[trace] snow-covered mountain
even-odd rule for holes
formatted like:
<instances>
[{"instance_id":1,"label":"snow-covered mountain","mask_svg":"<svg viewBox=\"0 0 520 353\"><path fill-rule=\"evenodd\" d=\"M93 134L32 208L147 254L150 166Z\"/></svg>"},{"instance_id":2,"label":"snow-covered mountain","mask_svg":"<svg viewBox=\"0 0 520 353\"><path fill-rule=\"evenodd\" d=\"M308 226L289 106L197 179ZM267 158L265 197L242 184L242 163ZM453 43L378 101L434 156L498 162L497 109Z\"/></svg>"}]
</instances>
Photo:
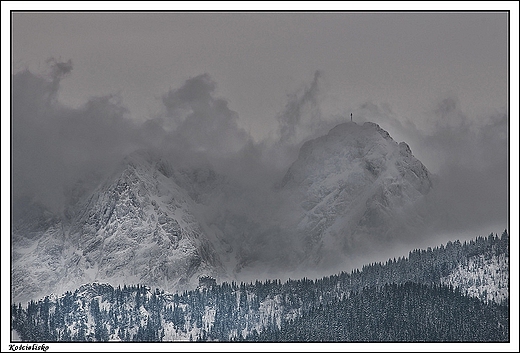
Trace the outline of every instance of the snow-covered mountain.
<instances>
[{"instance_id":1,"label":"snow-covered mountain","mask_svg":"<svg viewBox=\"0 0 520 353\"><path fill-rule=\"evenodd\" d=\"M296 196L301 208L301 216L297 231L305 245L305 252L308 263L327 265L327 261L337 261L338 256L347 255L367 247L375 247L392 241L398 233L401 239L423 221L417 207L432 187L430 174L424 165L414 157L406 142L396 143L387 132L374 123L365 123L361 125L354 123L344 123L335 127L326 135L307 142L301 147L298 158L289 169L282 182L283 191Z\"/></svg>"},{"instance_id":2,"label":"snow-covered mountain","mask_svg":"<svg viewBox=\"0 0 520 353\"><path fill-rule=\"evenodd\" d=\"M245 185L217 173L210 167L183 169L150 152L135 152L124 159L109 176L100 180L92 179L74 188L69 195L70 202L62 215L56 215L36 205L22 207L13 223L12 238L12 293L17 302L77 288L83 283L103 281L116 285L142 284L171 291L195 287L199 276L208 275L218 279L248 278L261 272L332 268L353 253L392 242L396 233L402 238L422 222L419 205L432 186L429 171L412 154L407 144L395 142L388 133L375 124L344 123L335 127L326 135L307 142L302 146L298 157L288 170L279 188L273 187L273 193L278 193L277 200L289 200L275 220L271 216L279 208L274 202L267 203L273 210L257 212L262 206L249 205L257 191L245 189ZM286 212L291 214L291 221L283 220Z\"/></svg>"},{"instance_id":3,"label":"snow-covered mountain","mask_svg":"<svg viewBox=\"0 0 520 353\"><path fill-rule=\"evenodd\" d=\"M167 167L159 160L146 153L135 153L125 159L113 174L105 180L92 192L79 198L78 202L67 210L67 216L60 218L43 212L36 218L30 214L15 225L13 231L13 296L17 301L52 292L59 293L85 283L100 280L107 281L113 284L145 283L171 289L191 288L197 284L199 275L209 275L219 278L223 273L218 254L214 249L212 243L204 233L196 215L194 202L186 191L165 175Z\"/></svg>"}]
</instances>

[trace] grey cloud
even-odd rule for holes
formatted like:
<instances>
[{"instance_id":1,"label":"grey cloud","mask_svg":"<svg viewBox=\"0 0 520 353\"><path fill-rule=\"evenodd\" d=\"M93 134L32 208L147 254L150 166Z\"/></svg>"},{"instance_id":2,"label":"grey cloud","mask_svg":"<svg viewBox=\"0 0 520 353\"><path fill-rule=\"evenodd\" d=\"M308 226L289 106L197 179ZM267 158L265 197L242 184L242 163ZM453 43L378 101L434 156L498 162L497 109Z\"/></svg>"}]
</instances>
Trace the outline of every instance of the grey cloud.
<instances>
[{"instance_id":1,"label":"grey cloud","mask_svg":"<svg viewBox=\"0 0 520 353\"><path fill-rule=\"evenodd\" d=\"M62 63L50 58L48 71L52 74L37 75L28 71L17 72L13 77L13 187L15 199L27 198L40 203L57 213L61 212L67 200L68 193L77 183L94 178L101 178L108 173L127 155L136 150L152 150L167 158L179 168L206 165L239 180L239 173L255 169L261 175L262 164L254 165L250 152L258 148L252 143L248 133L237 125L238 114L229 108L227 101L222 98L215 97L216 84L207 73L188 80L177 89L171 89L163 97L165 114L138 124L131 119L120 97L113 95L93 97L77 109L62 105L57 99L61 79L72 70L71 62Z\"/></svg>"},{"instance_id":2,"label":"grey cloud","mask_svg":"<svg viewBox=\"0 0 520 353\"><path fill-rule=\"evenodd\" d=\"M320 80L323 74L319 70L315 72L313 80L309 87L304 88L302 93L297 92L290 95L284 110L278 115L277 119L279 124L280 136L280 141L287 143L299 143L304 138L308 137L308 132L320 122L321 118L321 113L318 101L319 87Z\"/></svg>"},{"instance_id":3,"label":"grey cloud","mask_svg":"<svg viewBox=\"0 0 520 353\"><path fill-rule=\"evenodd\" d=\"M184 117L181 110L202 109L206 108L213 100L212 94L213 94L216 87L215 83L208 74L203 74L192 78L188 79L183 86L178 89L172 90L172 89L162 97L162 101L167 110L167 116L168 116L180 122L184 121Z\"/></svg>"},{"instance_id":4,"label":"grey cloud","mask_svg":"<svg viewBox=\"0 0 520 353\"><path fill-rule=\"evenodd\" d=\"M173 131L172 137L183 141L183 149L187 150L205 152L214 157L225 156L238 152L246 144L249 139L247 132L238 126L238 114L229 108L226 99L215 97L216 84L207 73L187 80L180 88L171 90L163 96L162 101L166 109L166 116L163 120L165 129Z\"/></svg>"},{"instance_id":5,"label":"grey cloud","mask_svg":"<svg viewBox=\"0 0 520 353\"><path fill-rule=\"evenodd\" d=\"M69 59L67 62L64 62L58 61L54 58L50 58L47 60L47 64L49 64L50 72L51 78L52 76L53 81L58 81L65 77L66 76L71 72L73 67L72 60Z\"/></svg>"},{"instance_id":6,"label":"grey cloud","mask_svg":"<svg viewBox=\"0 0 520 353\"><path fill-rule=\"evenodd\" d=\"M479 229L493 222L503 222L502 227L507 228L507 194L508 172L507 148L508 144L507 135L507 114L498 112L491 116L485 117L480 124L467 118L458 109L451 112L460 121L454 120L456 125L448 124L437 128L432 135L426 138L426 145L436 152L441 163L438 173L439 178L437 196L442 200L449 200L442 211L450 221L450 225L458 229Z\"/></svg>"},{"instance_id":7,"label":"grey cloud","mask_svg":"<svg viewBox=\"0 0 520 353\"><path fill-rule=\"evenodd\" d=\"M469 236L474 236L491 227L496 233L507 227L508 189L508 118L505 109L478 116L469 115L462 107L456 95L452 94L436 100L430 111L425 113L428 123L421 128L411 120L396 116L388 106L365 103L354 113L365 116L367 120L371 120L378 123L389 132L396 141L407 141L413 152L435 176L434 188L428 196L428 205L425 211L430 223L431 229L423 237L452 232L463 232Z\"/></svg>"},{"instance_id":8,"label":"grey cloud","mask_svg":"<svg viewBox=\"0 0 520 353\"><path fill-rule=\"evenodd\" d=\"M57 130L50 126L47 121L56 121L52 105L57 92L57 87L53 82L34 75L28 71L23 71L13 76L13 94L12 153L13 197L34 197L45 200L49 206L54 207L59 201L53 202L52 196L61 186L61 177L53 174L52 170L61 166L61 151L54 143L58 138Z\"/></svg>"},{"instance_id":9,"label":"grey cloud","mask_svg":"<svg viewBox=\"0 0 520 353\"><path fill-rule=\"evenodd\" d=\"M15 199L28 198L41 203L57 213L61 212L66 198L67 191L79 180L91 174L101 174L136 146L136 128L130 120L125 117L126 110L114 96L92 98L80 108L74 109L61 105L56 99L60 81L72 69L71 62L62 63L51 60L50 70L52 75L48 77L36 75L28 71L19 72L13 76L12 160L13 166L13 195Z\"/></svg>"},{"instance_id":10,"label":"grey cloud","mask_svg":"<svg viewBox=\"0 0 520 353\"><path fill-rule=\"evenodd\" d=\"M126 155L138 149L154 149L180 165L184 163L212 163L217 166L238 153L249 142L249 135L237 125L238 114L230 109L224 99L215 97L216 83L206 74L188 80L180 88L167 92L163 97L166 115L138 124L131 119L120 97L113 95L93 97L77 109L62 105L57 99L61 80L72 71L71 61L65 62L48 59L48 74L36 75L26 70L13 75L13 163L14 195L17 199L27 197L41 203L56 212L60 212L65 204L68 192L78 181L96 177L101 178Z\"/></svg>"}]
</instances>

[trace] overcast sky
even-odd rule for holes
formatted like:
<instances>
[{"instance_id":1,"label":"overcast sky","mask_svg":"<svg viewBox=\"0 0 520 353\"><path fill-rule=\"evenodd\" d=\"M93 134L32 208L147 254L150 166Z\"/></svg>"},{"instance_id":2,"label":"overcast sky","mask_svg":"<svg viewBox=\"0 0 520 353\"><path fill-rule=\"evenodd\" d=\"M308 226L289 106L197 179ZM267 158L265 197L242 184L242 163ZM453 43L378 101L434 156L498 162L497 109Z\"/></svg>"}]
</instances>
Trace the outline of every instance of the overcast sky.
<instances>
[{"instance_id":1,"label":"overcast sky","mask_svg":"<svg viewBox=\"0 0 520 353\"><path fill-rule=\"evenodd\" d=\"M324 115L347 114L365 102L388 104L400 119L409 119L418 125L423 123L427 112L434 109L434 102L448 95L456 95L461 108L471 117L507 107L507 17L504 13L187 13L15 13L13 17L13 63L15 72L28 67L32 72L44 71L48 58L64 61L72 60L73 72L61 82L60 98L65 105L80 106L90 97L117 93L134 119L147 119L160 109L160 97L171 87L178 87L188 78L207 73L217 84L216 94L226 99L231 109L239 114L239 124L246 129L258 140L276 129L276 116L283 108L289 95L311 81L316 70L322 71L321 94L321 108Z\"/></svg>"},{"instance_id":2,"label":"overcast sky","mask_svg":"<svg viewBox=\"0 0 520 353\"><path fill-rule=\"evenodd\" d=\"M436 12L234 13L12 13L13 185L15 193L30 194L58 209L63 201L58 195L80 176L104 168L138 147L166 149L173 154L181 149L194 153L203 152L207 158L229 169L224 159L242 150L236 173L250 171L249 178L262 174L279 177L274 171L278 167L282 172L294 158L299 144L324 132L353 113L355 122L374 121L389 132L396 141L406 141L419 159L444 182L438 192L455 200L452 209L469 222L483 222L493 229L507 224L508 132L508 22L506 12ZM271 164L260 173L250 173L261 160ZM194 159L188 152L182 160Z\"/></svg>"}]
</instances>

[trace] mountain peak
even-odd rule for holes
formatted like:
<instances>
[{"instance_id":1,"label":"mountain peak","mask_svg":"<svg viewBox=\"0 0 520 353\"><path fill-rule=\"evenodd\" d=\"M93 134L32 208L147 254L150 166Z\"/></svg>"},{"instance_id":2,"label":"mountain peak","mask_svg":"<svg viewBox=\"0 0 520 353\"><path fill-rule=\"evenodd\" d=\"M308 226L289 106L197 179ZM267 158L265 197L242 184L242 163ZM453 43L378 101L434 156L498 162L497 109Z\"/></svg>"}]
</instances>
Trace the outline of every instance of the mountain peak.
<instances>
[{"instance_id":1,"label":"mountain peak","mask_svg":"<svg viewBox=\"0 0 520 353\"><path fill-rule=\"evenodd\" d=\"M339 124L329 130L328 134L324 136L341 136L346 137L351 135L361 137L367 138L372 134L376 133L385 139L393 140L387 131L381 128L378 124L371 122L366 122L362 124L359 124L355 122L346 122Z\"/></svg>"},{"instance_id":2,"label":"mountain peak","mask_svg":"<svg viewBox=\"0 0 520 353\"><path fill-rule=\"evenodd\" d=\"M292 180L293 184L314 182L316 178L320 180L327 177L327 175L347 172L352 169L355 165L364 161L364 168L376 177L386 167L385 162L399 147L387 132L374 123L368 122L361 125L351 122L347 122L338 125L331 129L328 134L305 142L301 147L298 159L292 165L282 181L282 187Z\"/></svg>"},{"instance_id":3,"label":"mountain peak","mask_svg":"<svg viewBox=\"0 0 520 353\"><path fill-rule=\"evenodd\" d=\"M398 143L383 129L377 124L369 122L360 125L356 123L348 122L333 127L328 134L306 142L301 148L297 160L291 165L282 182L282 187L296 196L299 200L302 211L299 227L299 232L304 238L309 254L313 254L316 263L326 261L322 254L335 252L342 248L343 257L355 248L370 247L369 238L376 244L400 232L406 232L409 225L420 221L420 217L414 210L414 206L428 193L432 186L429 172L421 162L414 157L409 146L405 142Z\"/></svg>"}]
</instances>

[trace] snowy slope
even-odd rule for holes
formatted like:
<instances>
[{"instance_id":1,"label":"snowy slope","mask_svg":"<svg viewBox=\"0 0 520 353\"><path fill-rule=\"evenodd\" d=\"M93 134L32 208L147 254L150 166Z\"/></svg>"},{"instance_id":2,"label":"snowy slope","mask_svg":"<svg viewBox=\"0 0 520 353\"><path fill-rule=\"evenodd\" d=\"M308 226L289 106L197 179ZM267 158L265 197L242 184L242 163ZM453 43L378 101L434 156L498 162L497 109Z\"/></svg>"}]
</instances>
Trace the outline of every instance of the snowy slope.
<instances>
[{"instance_id":1,"label":"snowy slope","mask_svg":"<svg viewBox=\"0 0 520 353\"><path fill-rule=\"evenodd\" d=\"M69 245L65 238L65 232L62 220L55 216L46 212L42 209L35 206L32 211L28 213L27 217L18 221L13 224L12 243L11 291L14 300L26 300L38 298L51 293L48 289L58 286L65 276L65 263L64 254L67 250Z\"/></svg>"},{"instance_id":2,"label":"snowy slope","mask_svg":"<svg viewBox=\"0 0 520 353\"><path fill-rule=\"evenodd\" d=\"M501 254L499 255L487 256L482 255L470 257L467 261L458 265L458 267L447 276L440 279L442 284L460 288L463 293L480 299L484 301L491 301L499 303L507 302L509 295L509 258L508 254Z\"/></svg>"}]
</instances>

